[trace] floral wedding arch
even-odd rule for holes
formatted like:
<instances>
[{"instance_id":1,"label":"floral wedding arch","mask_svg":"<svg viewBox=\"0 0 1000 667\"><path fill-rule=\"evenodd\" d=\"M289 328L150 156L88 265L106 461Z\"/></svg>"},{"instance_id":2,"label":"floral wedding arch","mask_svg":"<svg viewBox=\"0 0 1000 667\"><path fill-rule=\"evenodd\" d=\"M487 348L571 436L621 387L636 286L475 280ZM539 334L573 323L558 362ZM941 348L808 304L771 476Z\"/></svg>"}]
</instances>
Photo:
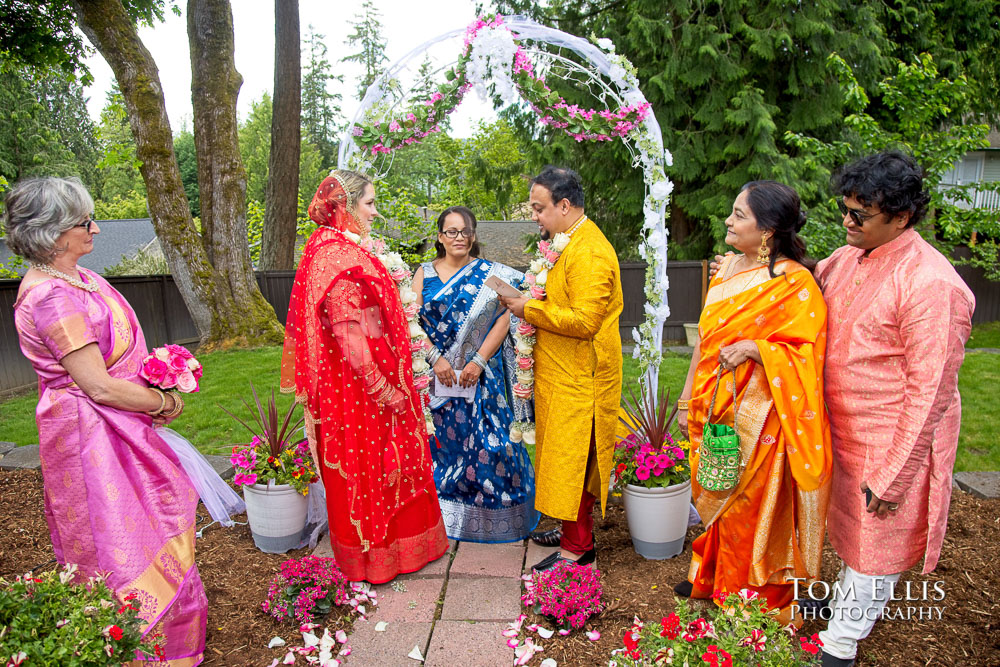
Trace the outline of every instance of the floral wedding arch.
<instances>
[{"instance_id":1,"label":"floral wedding arch","mask_svg":"<svg viewBox=\"0 0 1000 667\"><path fill-rule=\"evenodd\" d=\"M571 135L576 141L622 141L633 157L633 167L642 171L646 187L643 209L642 239L637 250L646 263L644 322L632 332L645 394L656 397L663 325L670 312L667 301L665 212L673 186L663 169L671 164L671 154L663 149L662 136L650 105L639 88L635 69L625 57L617 54L610 39L587 40L539 24L526 18L493 16L476 21L464 29L454 30L426 42L396 62L372 83L341 140L338 165L380 177L389 171L395 149L417 142L440 130L439 123L459 105L468 90L473 87L485 100L489 94L504 104L526 103L536 113L539 123ZM399 82L405 73L416 71L431 50L457 43L459 37L464 39L456 55L445 57L445 64L429 72L423 71L425 85L443 73L444 83L419 87L426 92L405 91ZM604 109L586 109L571 105L545 84L546 77L572 81L599 100Z\"/></svg>"}]
</instances>

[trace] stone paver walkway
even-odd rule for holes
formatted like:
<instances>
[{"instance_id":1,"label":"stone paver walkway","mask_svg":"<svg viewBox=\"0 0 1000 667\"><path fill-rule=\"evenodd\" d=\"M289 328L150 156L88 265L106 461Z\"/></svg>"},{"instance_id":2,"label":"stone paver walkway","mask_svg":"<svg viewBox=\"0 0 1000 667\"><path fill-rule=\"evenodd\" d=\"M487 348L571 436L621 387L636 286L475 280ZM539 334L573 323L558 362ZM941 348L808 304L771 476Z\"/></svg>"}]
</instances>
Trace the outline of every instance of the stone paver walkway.
<instances>
[{"instance_id":1,"label":"stone paver walkway","mask_svg":"<svg viewBox=\"0 0 1000 667\"><path fill-rule=\"evenodd\" d=\"M556 548L541 548L532 543L486 544L450 542L451 547L445 555L417 572L397 577L393 582L373 587L378 594L378 608L364 621L357 621L349 640L353 652L344 663L349 667L417 667L421 662L408 657L416 646L428 667L459 665L466 667L510 667L515 656L501 633L521 612L521 575ZM333 557L327 536L314 551L315 556ZM382 632L375 631L380 622L388 623Z\"/></svg>"}]
</instances>

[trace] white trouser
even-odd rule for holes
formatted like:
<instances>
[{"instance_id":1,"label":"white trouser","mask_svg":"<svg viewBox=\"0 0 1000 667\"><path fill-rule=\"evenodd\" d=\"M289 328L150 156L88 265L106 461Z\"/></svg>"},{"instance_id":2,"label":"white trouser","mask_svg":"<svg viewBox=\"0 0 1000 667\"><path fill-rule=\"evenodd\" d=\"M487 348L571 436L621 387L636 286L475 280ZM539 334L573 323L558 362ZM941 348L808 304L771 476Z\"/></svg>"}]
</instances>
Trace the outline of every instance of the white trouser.
<instances>
[{"instance_id":1,"label":"white trouser","mask_svg":"<svg viewBox=\"0 0 1000 667\"><path fill-rule=\"evenodd\" d=\"M893 588L900 578L900 574L870 576L858 572L844 564L840 572L838 584L834 586L833 597L829 611L831 615L827 629L818 634L823 644L823 651L837 658L852 659L856 656L858 642L868 636L892 595Z\"/></svg>"}]
</instances>

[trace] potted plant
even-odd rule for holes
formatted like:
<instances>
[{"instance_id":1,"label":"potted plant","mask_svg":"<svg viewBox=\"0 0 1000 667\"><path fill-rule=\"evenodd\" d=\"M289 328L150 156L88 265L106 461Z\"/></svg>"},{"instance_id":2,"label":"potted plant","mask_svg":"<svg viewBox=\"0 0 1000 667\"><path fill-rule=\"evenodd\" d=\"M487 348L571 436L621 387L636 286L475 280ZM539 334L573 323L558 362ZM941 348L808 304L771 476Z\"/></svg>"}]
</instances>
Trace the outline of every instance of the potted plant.
<instances>
[{"instance_id":1,"label":"potted plant","mask_svg":"<svg viewBox=\"0 0 1000 667\"><path fill-rule=\"evenodd\" d=\"M708 665L718 667L751 666L783 667L820 664L822 643L817 636L798 636L794 625L782 626L756 592L744 589L738 593L717 592L713 597L718 604L712 604L703 616L692 612L686 600L678 600L677 611L661 619L659 623L644 623L637 618L623 639L624 647L613 650L608 667L651 667L655 665Z\"/></svg>"},{"instance_id":2,"label":"potted plant","mask_svg":"<svg viewBox=\"0 0 1000 667\"><path fill-rule=\"evenodd\" d=\"M219 407L246 428L252 435L251 442L234 446L230 459L235 468L234 484L242 486L250 528L257 548L267 553L284 553L300 545L307 514L307 498L310 484L319 481L306 440L291 443L293 435L303 423L303 417L291 424L297 406L294 402L280 421L273 389L265 410L251 382L254 406L243 400L252 418L253 426L224 408Z\"/></svg>"},{"instance_id":3,"label":"potted plant","mask_svg":"<svg viewBox=\"0 0 1000 667\"><path fill-rule=\"evenodd\" d=\"M669 432L677 411L676 405L670 408L669 390L659 402L645 390L638 400L630 390L630 399L623 402L624 417L619 419L630 432L616 443L614 455L614 485L623 495L628 526L635 551L645 558L658 560L674 557L683 550L687 528L691 495L689 451L690 443L676 440Z\"/></svg>"},{"instance_id":4,"label":"potted plant","mask_svg":"<svg viewBox=\"0 0 1000 667\"><path fill-rule=\"evenodd\" d=\"M141 636L145 621L139 617L140 603L135 593L119 599L100 576L86 579L78 575L76 564L67 564L61 570L15 577L13 581L0 580L0 663L8 666L53 665L76 667L130 663L140 655L151 660L164 658L164 650L158 642L163 635Z\"/></svg>"}]
</instances>

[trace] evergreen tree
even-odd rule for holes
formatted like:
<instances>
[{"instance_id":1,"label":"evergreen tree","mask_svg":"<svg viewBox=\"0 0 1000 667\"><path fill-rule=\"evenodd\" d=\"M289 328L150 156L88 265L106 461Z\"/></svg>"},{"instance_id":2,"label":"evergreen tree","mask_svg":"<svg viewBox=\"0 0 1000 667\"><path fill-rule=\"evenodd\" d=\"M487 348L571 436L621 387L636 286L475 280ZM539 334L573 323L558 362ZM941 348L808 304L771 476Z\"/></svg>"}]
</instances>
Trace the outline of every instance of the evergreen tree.
<instances>
[{"instance_id":1,"label":"evergreen tree","mask_svg":"<svg viewBox=\"0 0 1000 667\"><path fill-rule=\"evenodd\" d=\"M382 35L382 25L380 21L380 14L371 0L366 0L362 6L362 13L357 15L351 24L354 28L354 32L347 37L348 44L355 47L360 47L360 51L343 59L343 61L359 63L365 71L358 80L358 100L362 99L367 89L384 69L384 65L388 60L385 51L386 42Z\"/></svg>"},{"instance_id":2,"label":"evergreen tree","mask_svg":"<svg viewBox=\"0 0 1000 667\"><path fill-rule=\"evenodd\" d=\"M86 177L89 183L94 176L94 154L88 155L86 149L93 146L93 124L81 123L73 130L71 119L62 117L77 111L77 103L86 110L82 99L55 99L52 90L61 87L69 94L69 84L63 80L55 81L56 75L4 63L0 68L0 106L4 111L0 116L0 176L12 183L22 177L52 175ZM74 148L80 151L81 158L74 154ZM80 95L80 88L76 85L75 94ZM82 166L87 166L87 174L83 172Z\"/></svg>"},{"instance_id":3,"label":"evergreen tree","mask_svg":"<svg viewBox=\"0 0 1000 667\"><path fill-rule=\"evenodd\" d=\"M556 0L541 8L523 0L499 0L502 13L525 12L568 33L609 37L637 68L639 82L659 121L665 146L673 153L673 165L667 173L677 183L671 208L673 241L688 240L687 256L703 257L724 238L722 223L741 184L766 177L794 184L794 169L781 139L785 130L804 131L817 136L831 137L839 130L843 104L835 78L825 67L825 55L837 49L852 63L864 86L874 85L885 66L888 45L876 13L868 3L850 6L831 0L791 4L777 0L733 0L722 3L704 3L691 0L625 0L614 3ZM630 154L620 145L577 144L567 137L539 133L534 157L539 161L565 163L578 169L588 186L588 209L605 228L621 252L634 247L644 189L641 173L632 168ZM568 100L592 106L567 84L549 80ZM519 125L523 134L534 126L534 118L523 116ZM686 250L675 243L670 248L676 257Z\"/></svg>"},{"instance_id":4,"label":"evergreen tree","mask_svg":"<svg viewBox=\"0 0 1000 667\"><path fill-rule=\"evenodd\" d=\"M303 140L311 143L318 148L324 164L331 168L337 163L337 152L339 148L338 136L346 123L341 110L342 94L332 93L329 87L331 82L343 83L343 75L335 75L331 73L331 65L327 58L327 49L324 35L314 32L313 26L309 26L308 35L303 46L308 58L305 65L302 80L302 112L301 117Z\"/></svg>"}]
</instances>

